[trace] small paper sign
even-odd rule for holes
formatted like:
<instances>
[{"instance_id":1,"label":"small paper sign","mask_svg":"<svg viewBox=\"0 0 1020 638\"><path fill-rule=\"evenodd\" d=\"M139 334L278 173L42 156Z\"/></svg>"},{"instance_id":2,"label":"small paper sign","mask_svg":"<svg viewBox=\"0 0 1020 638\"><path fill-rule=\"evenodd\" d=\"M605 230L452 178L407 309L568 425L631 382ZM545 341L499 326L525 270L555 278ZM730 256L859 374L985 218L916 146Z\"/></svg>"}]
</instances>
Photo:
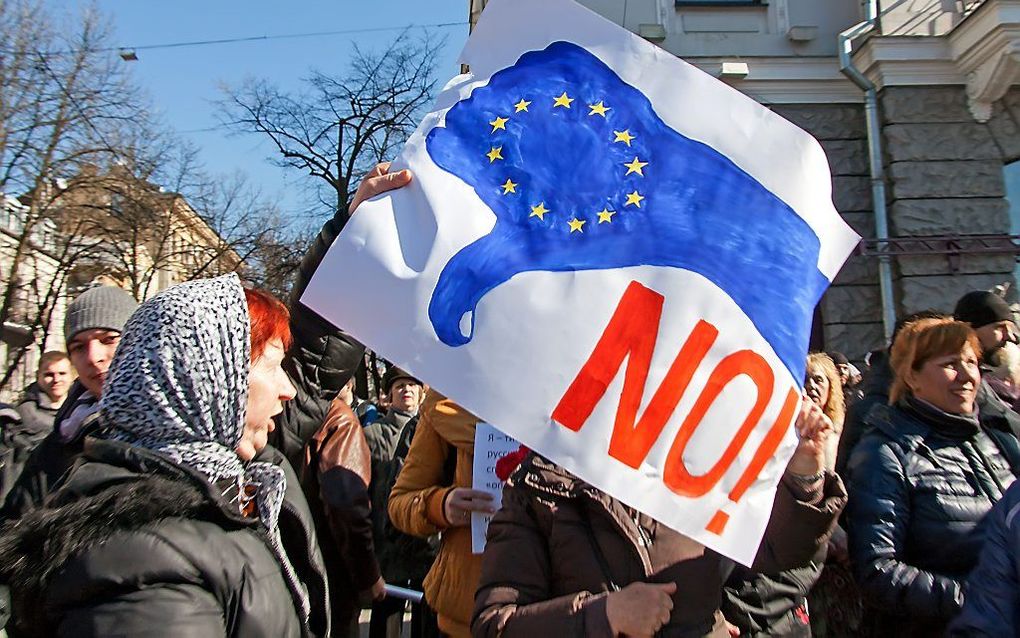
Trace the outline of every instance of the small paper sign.
<instances>
[{"instance_id":1,"label":"small paper sign","mask_svg":"<svg viewBox=\"0 0 1020 638\"><path fill-rule=\"evenodd\" d=\"M499 459L517 450L520 446L519 442L487 423L478 423L475 434L473 469L473 489L491 494L494 498L494 508L498 510L501 506L502 491L504 483L496 474L496 464ZM485 547L487 530L492 515L473 511L471 519L472 541L472 553L477 554L483 553Z\"/></svg>"}]
</instances>

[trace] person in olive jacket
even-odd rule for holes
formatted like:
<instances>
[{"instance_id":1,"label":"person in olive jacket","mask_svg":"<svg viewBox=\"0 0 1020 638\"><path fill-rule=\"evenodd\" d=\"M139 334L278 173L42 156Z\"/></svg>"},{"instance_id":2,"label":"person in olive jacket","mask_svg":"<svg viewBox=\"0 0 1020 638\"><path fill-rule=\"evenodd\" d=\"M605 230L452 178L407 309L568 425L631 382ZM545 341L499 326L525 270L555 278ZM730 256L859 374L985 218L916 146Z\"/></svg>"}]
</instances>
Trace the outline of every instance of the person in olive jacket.
<instances>
[{"instance_id":1,"label":"person in olive jacket","mask_svg":"<svg viewBox=\"0 0 1020 638\"><path fill-rule=\"evenodd\" d=\"M729 638L730 632L720 610L723 586L733 562L615 499L537 455L531 454L511 477L504 489L502 507L490 522L472 621L472 635L508 638L550 636L561 638L638 636ZM796 425L800 440L777 491L771 518L753 565L758 570L776 572L806 565L826 543L847 498L838 476L824 470L826 444L832 425L816 404L804 400Z\"/></svg>"},{"instance_id":2,"label":"person in olive jacket","mask_svg":"<svg viewBox=\"0 0 1020 638\"><path fill-rule=\"evenodd\" d=\"M850 502L847 516L851 563L866 602L871 608L869 615L883 635L912 636L939 636L965 603L963 582L976 563L985 535L982 521L1020 471L1020 447L1015 439L974 409L980 380L979 363L980 344L972 329L964 323L945 318L919 320L905 327L894 343L890 359L895 376L888 406L876 406L867 419L872 429L860 440L848 463Z\"/></svg>"}]
</instances>

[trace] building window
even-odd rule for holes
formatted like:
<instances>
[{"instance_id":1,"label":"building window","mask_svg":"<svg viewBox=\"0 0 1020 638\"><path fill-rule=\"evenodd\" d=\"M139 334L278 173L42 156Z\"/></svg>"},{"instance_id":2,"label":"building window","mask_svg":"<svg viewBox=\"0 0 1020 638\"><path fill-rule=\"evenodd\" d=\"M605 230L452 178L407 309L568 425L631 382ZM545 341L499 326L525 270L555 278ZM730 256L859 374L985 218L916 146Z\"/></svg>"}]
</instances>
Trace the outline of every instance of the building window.
<instances>
[{"instance_id":1,"label":"building window","mask_svg":"<svg viewBox=\"0 0 1020 638\"><path fill-rule=\"evenodd\" d=\"M767 4L767 0L675 0L675 6L680 7L684 6L691 7L691 6L698 7L731 6L759 6Z\"/></svg>"},{"instance_id":2,"label":"building window","mask_svg":"<svg viewBox=\"0 0 1020 638\"><path fill-rule=\"evenodd\" d=\"M1008 207L1010 227L1010 234L1014 236L1020 235L1020 160L1004 165L1003 170L1007 203ZM1020 285L1020 263L1014 268L1014 278Z\"/></svg>"}]
</instances>

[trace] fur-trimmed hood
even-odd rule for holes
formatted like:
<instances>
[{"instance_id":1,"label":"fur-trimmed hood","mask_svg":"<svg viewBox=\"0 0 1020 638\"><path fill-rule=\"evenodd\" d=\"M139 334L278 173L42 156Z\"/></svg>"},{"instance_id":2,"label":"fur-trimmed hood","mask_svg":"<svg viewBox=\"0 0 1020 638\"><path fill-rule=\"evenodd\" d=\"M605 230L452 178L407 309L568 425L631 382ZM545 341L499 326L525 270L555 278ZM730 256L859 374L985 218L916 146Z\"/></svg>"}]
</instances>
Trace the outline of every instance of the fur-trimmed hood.
<instances>
[{"instance_id":1,"label":"fur-trimmed hood","mask_svg":"<svg viewBox=\"0 0 1020 638\"><path fill-rule=\"evenodd\" d=\"M86 439L86 452L90 461L73 469L68 483L54 495L48 506L35 510L0 528L0 555L6 559L0 566L0 580L19 594L13 609L20 624L46 625L45 592L69 559L103 543L116 533L137 531L168 518L202 519L235 528L257 526L257 520L243 518L206 482L196 473L184 467L175 465L148 451L117 442Z\"/></svg>"},{"instance_id":2,"label":"fur-trimmed hood","mask_svg":"<svg viewBox=\"0 0 1020 638\"><path fill-rule=\"evenodd\" d=\"M73 628L90 627L94 635L145 633L155 618L181 627L181 634L273 635L290 636L327 635L329 631L325 572L308 509L294 476L281 513L285 550L305 591L298 591L286 576L261 519L244 516L221 490L230 481L212 485L192 467L176 464L152 451L115 441L86 437L84 453L72 469L62 487L50 497L45 506L0 529L0 584L10 585L19 636L47 636ZM284 463L281 454L268 447L259 457L267 463ZM311 604L311 614L305 619L302 597ZM184 612L192 615L186 623L179 618ZM280 469L292 476L293 472L285 463Z\"/></svg>"}]
</instances>

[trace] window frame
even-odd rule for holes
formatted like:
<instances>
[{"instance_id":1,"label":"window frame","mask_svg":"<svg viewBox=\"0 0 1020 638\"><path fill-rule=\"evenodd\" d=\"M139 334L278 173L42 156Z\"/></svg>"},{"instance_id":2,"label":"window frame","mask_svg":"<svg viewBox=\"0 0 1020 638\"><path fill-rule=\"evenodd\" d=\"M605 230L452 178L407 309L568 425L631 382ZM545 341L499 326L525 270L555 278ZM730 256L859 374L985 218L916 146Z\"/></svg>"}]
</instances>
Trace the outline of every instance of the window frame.
<instances>
[{"instance_id":1,"label":"window frame","mask_svg":"<svg viewBox=\"0 0 1020 638\"><path fill-rule=\"evenodd\" d=\"M679 8L683 7L708 8L731 7L764 7L768 5L768 0L674 0L675 7Z\"/></svg>"}]
</instances>

